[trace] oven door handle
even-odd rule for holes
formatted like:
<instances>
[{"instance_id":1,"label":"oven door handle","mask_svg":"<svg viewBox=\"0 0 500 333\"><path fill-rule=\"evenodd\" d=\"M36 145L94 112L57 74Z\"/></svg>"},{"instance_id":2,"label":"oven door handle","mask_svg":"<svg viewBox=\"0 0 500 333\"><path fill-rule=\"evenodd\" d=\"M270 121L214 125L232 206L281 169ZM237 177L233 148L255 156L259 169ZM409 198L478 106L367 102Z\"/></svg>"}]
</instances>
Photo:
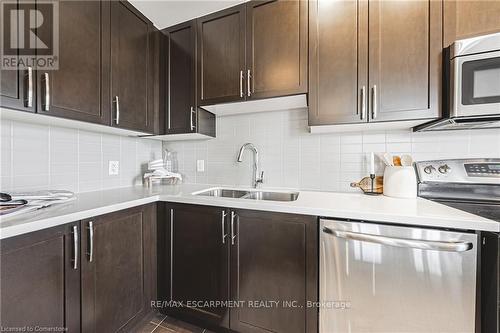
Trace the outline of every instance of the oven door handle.
<instances>
[{"instance_id":1,"label":"oven door handle","mask_svg":"<svg viewBox=\"0 0 500 333\"><path fill-rule=\"evenodd\" d=\"M368 242L390 246L415 248L417 249L438 251L459 252L464 252L472 249L474 245L470 242L446 242L438 241L418 240L403 238L397 238L382 236L360 233L337 230L325 227L324 226L323 232L327 233L339 238Z\"/></svg>"}]
</instances>

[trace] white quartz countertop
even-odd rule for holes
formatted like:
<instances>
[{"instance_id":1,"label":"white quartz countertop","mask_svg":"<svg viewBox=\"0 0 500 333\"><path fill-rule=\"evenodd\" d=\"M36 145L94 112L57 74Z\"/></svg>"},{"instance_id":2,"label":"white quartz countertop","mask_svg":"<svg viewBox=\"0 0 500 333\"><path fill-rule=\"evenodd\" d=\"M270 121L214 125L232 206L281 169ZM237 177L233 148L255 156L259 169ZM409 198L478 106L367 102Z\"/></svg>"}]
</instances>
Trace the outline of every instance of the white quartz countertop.
<instances>
[{"instance_id":1,"label":"white quartz countertop","mask_svg":"<svg viewBox=\"0 0 500 333\"><path fill-rule=\"evenodd\" d=\"M310 215L332 218L349 219L407 225L500 232L500 223L421 198L413 199L400 199L381 196L369 196L359 193L346 193L301 191L296 201L284 202L197 196L191 193L214 187L209 185L193 184L154 186L150 188L139 186L98 191L77 194L75 201L12 217L0 216L0 239L6 238L88 218L128 208L159 201L205 205Z\"/></svg>"}]
</instances>

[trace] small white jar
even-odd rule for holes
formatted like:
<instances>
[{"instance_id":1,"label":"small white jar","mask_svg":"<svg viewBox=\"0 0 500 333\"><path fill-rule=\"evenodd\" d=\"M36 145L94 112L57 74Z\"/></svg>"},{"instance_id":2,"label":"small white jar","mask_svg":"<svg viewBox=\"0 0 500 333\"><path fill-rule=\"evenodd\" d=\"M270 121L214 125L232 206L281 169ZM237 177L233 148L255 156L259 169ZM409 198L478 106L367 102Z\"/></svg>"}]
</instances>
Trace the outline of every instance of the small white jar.
<instances>
[{"instance_id":1,"label":"small white jar","mask_svg":"<svg viewBox=\"0 0 500 333\"><path fill-rule=\"evenodd\" d=\"M417 198L417 183L415 170L413 166L386 166L385 168L383 182L383 194L387 196L399 198Z\"/></svg>"}]
</instances>

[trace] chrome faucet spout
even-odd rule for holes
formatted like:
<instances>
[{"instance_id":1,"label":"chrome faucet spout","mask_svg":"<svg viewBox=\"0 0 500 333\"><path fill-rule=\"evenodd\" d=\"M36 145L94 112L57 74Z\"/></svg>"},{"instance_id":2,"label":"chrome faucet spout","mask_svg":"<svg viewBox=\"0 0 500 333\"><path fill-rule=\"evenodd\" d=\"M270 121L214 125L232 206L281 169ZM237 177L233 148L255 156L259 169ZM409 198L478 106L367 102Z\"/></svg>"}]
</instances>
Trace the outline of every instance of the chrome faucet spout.
<instances>
[{"instance_id":1,"label":"chrome faucet spout","mask_svg":"<svg viewBox=\"0 0 500 333\"><path fill-rule=\"evenodd\" d=\"M260 172L260 178L259 175L259 153L256 147L251 143L245 143L240 149L238 154L237 161L238 162L242 162L243 160L243 154L246 149L248 149L252 150L254 154L253 177L253 187L256 188L260 185L259 184L263 183L263 171Z\"/></svg>"}]
</instances>

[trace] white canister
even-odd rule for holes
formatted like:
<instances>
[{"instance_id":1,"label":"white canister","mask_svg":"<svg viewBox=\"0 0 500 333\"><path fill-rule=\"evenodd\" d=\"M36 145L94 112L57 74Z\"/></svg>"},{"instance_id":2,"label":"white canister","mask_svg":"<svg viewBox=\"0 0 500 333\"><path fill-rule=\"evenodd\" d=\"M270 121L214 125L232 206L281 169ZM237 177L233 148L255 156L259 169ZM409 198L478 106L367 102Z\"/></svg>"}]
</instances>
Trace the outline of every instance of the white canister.
<instances>
[{"instance_id":1,"label":"white canister","mask_svg":"<svg viewBox=\"0 0 500 333\"><path fill-rule=\"evenodd\" d=\"M417 183L415 170L413 166L386 166L385 168L383 182L383 194L387 196L401 198L416 198L417 194Z\"/></svg>"}]
</instances>

